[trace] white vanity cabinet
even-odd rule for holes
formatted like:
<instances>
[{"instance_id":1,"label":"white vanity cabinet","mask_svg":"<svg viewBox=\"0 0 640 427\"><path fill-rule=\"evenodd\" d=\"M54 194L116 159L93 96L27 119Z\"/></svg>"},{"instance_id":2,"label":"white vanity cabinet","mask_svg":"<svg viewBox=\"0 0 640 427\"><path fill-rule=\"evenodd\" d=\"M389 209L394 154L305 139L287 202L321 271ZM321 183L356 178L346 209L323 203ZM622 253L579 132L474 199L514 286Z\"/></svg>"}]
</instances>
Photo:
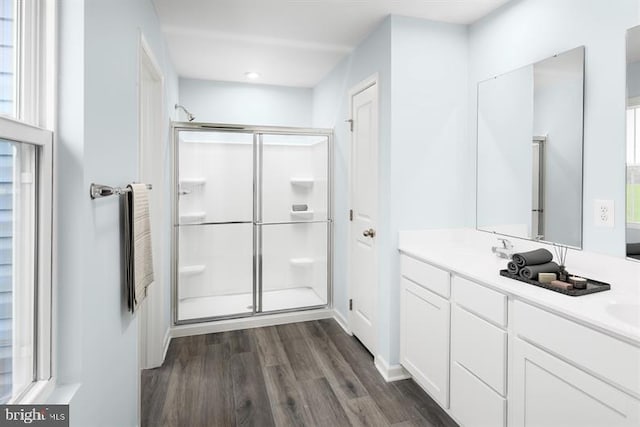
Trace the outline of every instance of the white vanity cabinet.
<instances>
[{"instance_id":1,"label":"white vanity cabinet","mask_svg":"<svg viewBox=\"0 0 640 427\"><path fill-rule=\"evenodd\" d=\"M451 363L450 408L452 415L465 426L474 426L501 427L506 425L507 413L507 331L503 328L507 327L507 296L460 277L454 275L453 280L451 327Z\"/></svg>"},{"instance_id":2,"label":"white vanity cabinet","mask_svg":"<svg viewBox=\"0 0 640 427\"><path fill-rule=\"evenodd\" d=\"M429 392L444 409L449 407L449 344L450 322L450 303L443 295L449 296L450 290L450 277L449 273L403 255L401 263L401 331L400 335L401 355L401 363L419 385Z\"/></svg>"},{"instance_id":3,"label":"white vanity cabinet","mask_svg":"<svg viewBox=\"0 0 640 427\"><path fill-rule=\"evenodd\" d=\"M501 292L501 283L491 284L486 278L479 283L464 277L474 277L464 270L444 270L412 257L401 254L401 364L424 389L463 427L563 427L640 426L640 343L619 338L585 322L578 322L558 311L551 310L522 298L516 286L512 291Z\"/></svg>"},{"instance_id":4,"label":"white vanity cabinet","mask_svg":"<svg viewBox=\"0 0 640 427\"><path fill-rule=\"evenodd\" d=\"M557 425L570 427L605 426L640 426L640 400L633 396L640 396L640 348L517 300L514 304L515 332L513 358L513 380L509 398L510 409L509 426Z\"/></svg>"}]
</instances>

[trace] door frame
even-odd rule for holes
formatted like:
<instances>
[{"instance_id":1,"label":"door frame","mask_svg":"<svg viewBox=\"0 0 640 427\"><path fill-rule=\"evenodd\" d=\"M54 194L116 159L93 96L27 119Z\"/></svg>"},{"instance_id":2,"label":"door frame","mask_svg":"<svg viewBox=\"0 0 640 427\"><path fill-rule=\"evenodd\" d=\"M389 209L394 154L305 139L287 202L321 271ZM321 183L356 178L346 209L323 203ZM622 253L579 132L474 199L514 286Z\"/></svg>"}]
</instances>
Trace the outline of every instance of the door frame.
<instances>
[{"instance_id":1,"label":"door frame","mask_svg":"<svg viewBox=\"0 0 640 427\"><path fill-rule=\"evenodd\" d=\"M305 128L274 126L260 126L237 124L197 122L181 122L173 121L171 125L171 152L173 157L171 163L171 241L171 328L217 321L249 318L324 309L333 307L333 262L334 178L333 173L334 151L334 130L326 128ZM179 200L177 196L179 189L178 165L179 161L179 134L183 131L214 131L228 133L254 134L254 209L258 209L256 198L259 182L258 176L261 170L258 139L263 135L275 134L280 135L322 136L327 137L328 142L327 155L328 162L327 169L327 220L322 222L326 222L327 226L327 303L323 305L259 312L254 311L243 314L216 316L179 320L178 306L179 296L178 288L179 278L179 215ZM254 256L258 262L254 262L254 269L260 269L259 253L257 253L256 236L254 236ZM260 222L254 222L254 229L259 228ZM258 284L254 282L254 295L257 290ZM257 212L254 212L255 221Z\"/></svg>"},{"instance_id":2,"label":"door frame","mask_svg":"<svg viewBox=\"0 0 640 427\"><path fill-rule=\"evenodd\" d=\"M155 279L151 291L143 303L138 322L138 335L139 369L145 369L160 366L164 358L164 338L167 332L160 330L163 324L164 289L168 279L161 269L154 273ZM153 126L157 127L158 142L162 142L162 137L165 133L163 124L166 123L166 114L163 107L165 103L165 78L150 46L141 31L139 39L138 60L138 80L137 84L138 100L138 181L142 181L143 161L146 149L143 139L143 127L145 102L143 98L143 73L148 72L153 75L157 85L157 94L159 98L157 114L153 121L158 121ZM159 253L155 253L156 264L162 265L167 257L164 238L158 243ZM163 230L167 219L163 208L158 212L149 212L157 218L157 223L160 227L160 236L164 235ZM154 197L160 197L160 204L164 203L162 186L154 191ZM163 170L164 162L156 166L158 170Z\"/></svg>"},{"instance_id":3,"label":"door frame","mask_svg":"<svg viewBox=\"0 0 640 427\"><path fill-rule=\"evenodd\" d=\"M373 86L377 86L376 97L376 126L378 129L378 153L379 147L379 74L375 73L355 85L348 91L348 109L349 119L346 121L351 125L353 118L353 98L358 94L368 89ZM351 281L352 275L352 247L353 243L351 239L353 228L353 222L349 218L348 222L347 267L347 286L348 304L353 298L353 287ZM353 132L349 131L349 160L347 164L348 170L348 199L349 211L353 203L353 193L354 189L353 176L354 169L353 165L355 158L353 154ZM379 251L376 245L375 262L376 289L375 304L377 313L379 305ZM375 338L372 351L374 358L377 357L379 334L379 327L378 318L376 318L375 327ZM353 312L348 306L347 329L348 334L352 334L352 318ZM377 166L377 174L379 179L379 169ZM377 206L379 212L379 204Z\"/></svg>"}]
</instances>

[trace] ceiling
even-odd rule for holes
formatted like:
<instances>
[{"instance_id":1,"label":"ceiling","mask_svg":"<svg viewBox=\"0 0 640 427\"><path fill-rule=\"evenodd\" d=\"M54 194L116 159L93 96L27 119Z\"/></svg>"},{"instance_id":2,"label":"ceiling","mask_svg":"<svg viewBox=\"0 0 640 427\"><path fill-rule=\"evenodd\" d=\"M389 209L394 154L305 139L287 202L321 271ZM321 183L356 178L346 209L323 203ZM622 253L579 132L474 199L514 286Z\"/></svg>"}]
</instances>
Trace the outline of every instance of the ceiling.
<instances>
[{"instance_id":1,"label":"ceiling","mask_svg":"<svg viewBox=\"0 0 640 427\"><path fill-rule=\"evenodd\" d=\"M252 70L261 74L256 83L303 87L313 87L348 53L389 14L404 15L445 22L465 24L473 22L510 0L153 0L166 37L171 57L178 74L182 77L225 81L246 82L245 73Z\"/></svg>"}]
</instances>

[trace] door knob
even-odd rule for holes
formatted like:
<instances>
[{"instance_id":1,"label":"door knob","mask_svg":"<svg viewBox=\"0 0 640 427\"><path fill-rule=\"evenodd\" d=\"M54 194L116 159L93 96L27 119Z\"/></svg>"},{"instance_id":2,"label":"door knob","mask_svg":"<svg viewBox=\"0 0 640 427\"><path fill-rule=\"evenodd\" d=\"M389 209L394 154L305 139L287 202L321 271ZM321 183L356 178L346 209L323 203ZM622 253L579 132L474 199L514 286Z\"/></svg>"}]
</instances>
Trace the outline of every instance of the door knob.
<instances>
[{"instance_id":1,"label":"door knob","mask_svg":"<svg viewBox=\"0 0 640 427\"><path fill-rule=\"evenodd\" d=\"M363 236L367 237L371 237L372 238L375 236L376 232L374 229L370 228L371 229L365 230L363 232Z\"/></svg>"}]
</instances>

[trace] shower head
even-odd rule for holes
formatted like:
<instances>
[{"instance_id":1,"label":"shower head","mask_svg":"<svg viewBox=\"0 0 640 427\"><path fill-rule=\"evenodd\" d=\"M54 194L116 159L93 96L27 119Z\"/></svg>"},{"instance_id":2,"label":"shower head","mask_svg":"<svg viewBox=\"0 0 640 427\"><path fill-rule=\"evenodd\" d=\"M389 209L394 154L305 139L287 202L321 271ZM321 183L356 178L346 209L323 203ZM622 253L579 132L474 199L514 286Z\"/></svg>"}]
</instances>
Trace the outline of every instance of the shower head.
<instances>
[{"instance_id":1,"label":"shower head","mask_svg":"<svg viewBox=\"0 0 640 427\"><path fill-rule=\"evenodd\" d=\"M181 109L187 116L188 121L191 122L194 120L195 120L195 116L190 112L183 106L179 104L175 104L175 109Z\"/></svg>"}]
</instances>

